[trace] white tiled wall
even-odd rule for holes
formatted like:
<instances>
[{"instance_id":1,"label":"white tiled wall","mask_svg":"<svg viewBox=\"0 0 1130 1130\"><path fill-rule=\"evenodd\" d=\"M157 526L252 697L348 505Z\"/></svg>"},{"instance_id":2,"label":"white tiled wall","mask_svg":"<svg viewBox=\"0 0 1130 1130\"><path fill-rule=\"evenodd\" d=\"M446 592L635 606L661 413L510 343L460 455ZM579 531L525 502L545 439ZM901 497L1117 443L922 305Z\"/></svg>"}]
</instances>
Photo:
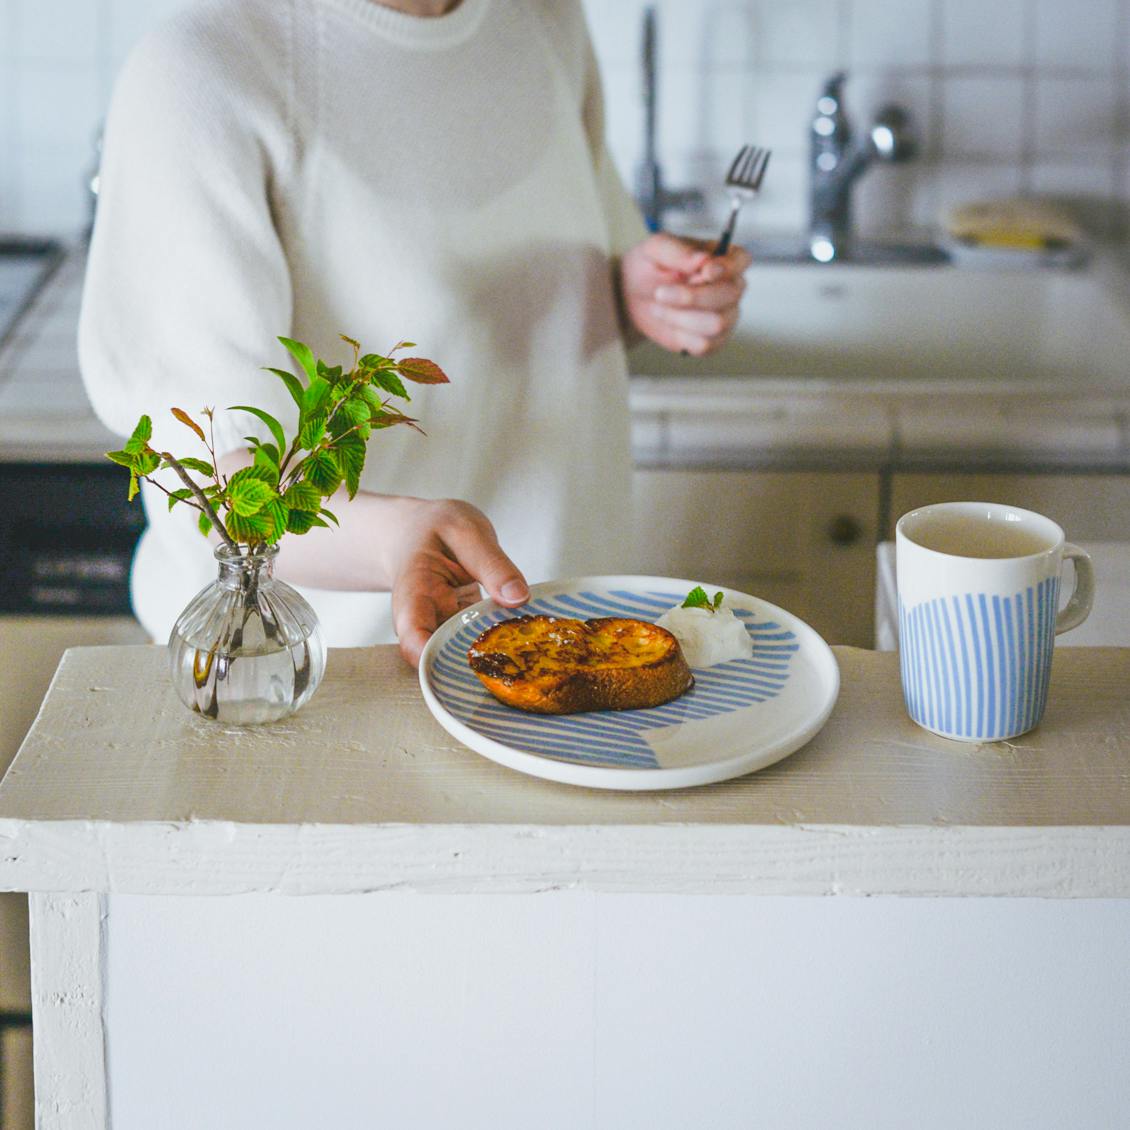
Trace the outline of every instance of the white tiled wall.
<instances>
[{"instance_id":1,"label":"white tiled wall","mask_svg":"<svg viewBox=\"0 0 1130 1130\"><path fill-rule=\"evenodd\" d=\"M849 71L844 102L858 128L883 101L899 101L912 112L920 138L920 154L912 164L869 171L857 192L857 219L864 232L934 225L945 208L963 200L1022 192L1078 198L1099 230L1126 235L1126 211L1130 206L1130 0L761 0L654 0L658 15L660 155L668 185L679 188L705 177L717 184L738 145L745 140L773 148L771 171L750 222L769 229L796 230L805 225L808 127L823 79L836 68ZM609 95L609 130L614 155L625 177L630 179L642 147L640 26L645 0L584 0ZM716 189L711 198L715 211L725 202Z\"/></svg>"},{"instance_id":2,"label":"white tiled wall","mask_svg":"<svg viewBox=\"0 0 1130 1130\"><path fill-rule=\"evenodd\" d=\"M737 146L746 139L773 147L775 156L754 221L767 229L798 229L805 219L807 126L821 82L834 68L848 69L847 108L860 126L883 101L900 100L914 114L922 146L914 164L870 171L857 194L859 226L866 231L933 224L944 206L971 198L1026 190L1087 199L1108 226L1130 203L1130 0L655 0L658 14L660 153L670 186L715 185ZM139 34L185 0L0 0L0 230L67 234L82 229L88 213L85 181L94 162L94 142L115 72ZM641 147L640 26L645 0L584 0L605 80L612 152L630 184ZM721 207L721 194L714 188L710 204Z\"/></svg>"}]
</instances>

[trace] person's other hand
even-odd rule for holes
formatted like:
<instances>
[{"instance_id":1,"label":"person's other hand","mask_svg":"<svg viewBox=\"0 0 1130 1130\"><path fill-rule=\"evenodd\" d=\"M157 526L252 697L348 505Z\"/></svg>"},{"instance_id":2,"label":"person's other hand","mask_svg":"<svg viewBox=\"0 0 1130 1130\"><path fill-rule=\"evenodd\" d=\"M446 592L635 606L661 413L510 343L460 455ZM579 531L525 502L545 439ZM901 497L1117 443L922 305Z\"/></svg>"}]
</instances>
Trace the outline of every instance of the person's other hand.
<instances>
[{"instance_id":1,"label":"person's other hand","mask_svg":"<svg viewBox=\"0 0 1130 1130\"><path fill-rule=\"evenodd\" d=\"M733 244L724 257L711 257L711 243L678 238L666 233L656 233L627 252L621 260L621 293L627 317L639 332L669 350L702 356L716 349L728 339L738 318L740 298L745 288L744 273L752 261L747 251Z\"/></svg>"},{"instance_id":2,"label":"person's other hand","mask_svg":"<svg viewBox=\"0 0 1130 1130\"><path fill-rule=\"evenodd\" d=\"M397 546L392 588L392 614L402 657L415 667L429 637L440 624L456 612L482 599L481 586L494 601L509 608L526 602L530 591L520 571L500 547L493 526L482 512L466 502L451 500L436 501L405 498L397 531Z\"/></svg>"}]
</instances>

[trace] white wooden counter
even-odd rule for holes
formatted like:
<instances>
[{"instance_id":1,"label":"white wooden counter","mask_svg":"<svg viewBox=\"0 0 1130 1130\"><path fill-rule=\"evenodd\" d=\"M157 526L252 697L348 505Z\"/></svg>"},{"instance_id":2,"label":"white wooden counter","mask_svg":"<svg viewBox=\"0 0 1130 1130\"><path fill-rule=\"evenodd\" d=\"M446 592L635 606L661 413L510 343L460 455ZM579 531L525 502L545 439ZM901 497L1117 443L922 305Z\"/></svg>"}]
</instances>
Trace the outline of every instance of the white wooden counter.
<instances>
[{"instance_id":1,"label":"white wooden counter","mask_svg":"<svg viewBox=\"0 0 1130 1130\"><path fill-rule=\"evenodd\" d=\"M1037 730L1010 743L967 746L935 737L911 723L902 710L896 655L837 647L843 682L838 704L824 731L807 747L773 767L729 783L652 795L585 790L527 777L498 766L453 741L426 712L416 680L392 647L332 651L324 684L307 708L281 724L245 729L219 727L184 710L169 684L162 647L107 647L68 651L34 728L0 787L0 881L7 889L209 895L257 891L302 894L381 890L522 891L580 887L605 891L721 891L781 894L952 894L1123 897L1130 895L1130 649L1059 649L1046 719Z\"/></svg>"},{"instance_id":2,"label":"white wooden counter","mask_svg":"<svg viewBox=\"0 0 1130 1130\"><path fill-rule=\"evenodd\" d=\"M160 647L110 647L68 651L37 722L0 788L0 888L32 891L33 990L40 1126L53 1128L360 1125L491 1127L890 1127L1115 1125L1130 1103L1125 1022L1130 992L1130 649L1060 649L1044 724L1016 742L967 747L927 735L903 716L895 655L839 648L842 697L816 740L777 765L740 780L670 793L615 794L574 788L515 774L454 743L425 711L413 674L390 648L334 651L317 697L292 720L253 730L226 729L191 716L173 696Z\"/></svg>"}]
</instances>

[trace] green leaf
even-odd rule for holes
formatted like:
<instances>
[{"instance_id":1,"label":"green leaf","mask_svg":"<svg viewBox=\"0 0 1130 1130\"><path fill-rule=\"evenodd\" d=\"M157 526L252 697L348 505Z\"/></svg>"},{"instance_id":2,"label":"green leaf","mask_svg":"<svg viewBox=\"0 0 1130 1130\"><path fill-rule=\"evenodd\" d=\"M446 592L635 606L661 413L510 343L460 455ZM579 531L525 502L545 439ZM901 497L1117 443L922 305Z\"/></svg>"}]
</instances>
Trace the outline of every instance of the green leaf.
<instances>
[{"instance_id":1,"label":"green leaf","mask_svg":"<svg viewBox=\"0 0 1130 1130\"><path fill-rule=\"evenodd\" d=\"M305 388L298 378L291 372L267 366L265 370L272 373L281 379L298 407L302 409Z\"/></svg>"},{"instance_id":2,"label":"green leaf","mask_svg":"<svg viewBox=\"0 0 1130 1130\"><path fill-rule=\"evenodd\" d=\"M230 536L237 542L243 544L255 544L268 541L274 528L273 518L263 514L241 515L233 511L229 512L225 520L225 526Z\"/></svg>"},{"instance_id":3,"label":"green leaf","mask_svg":"<svg viewBox=\"0 0 1130 1130\"><path fill-rule=\"evenodd\" d=\"M182 488L170 493L168 501L168 509L171 511L178 502L186 501L193 497L193 492L187 488Z\"/></svg>"},{"instance_id":4,"label":"green leaf","mask_svg":"<svg viewBox=\"0 0 1130 1130\"><path fill-rule=\"evenodd\" d=\"M197 520L197 525L199 530L202 535L207 536L211 531L213 523L206 513L201 512Z\"/></svg>"},{"instance_id":5,"label":"green leaf","mask_svg":"<svg viewBox=\"0 0 1130 1130\"><path fill-rule=\"evenodd\" d=\"M143 415L124 446L126 453L137 454L144 450L152 436L152 423L149 415Z\"/></svg>"},{"instance_id":6,"label":"green leaf","mask_svg":"<svg viewBox=\"0 0 1130 1130\"><path fill-rule=\"evenodd\" d=\"M391 348L390 353L394 353L404 348L415 348L417 343L404 340L400 342Z\"/></svg>"},{"instance_id":7,"label":"green leaf","mask_svg":"<svg viewBox=\"0 0 1130 1130\"><path fill-rule=\"evenodd\" d=\"M309 347L302 343L289 338L280 336L278 339L298 362L311 382L315 379L317 372L317 367L315 359Z\"/></svg>"},{"instance_id":8,"label":"green leaf","mask_svg":"<svg viewBox=\"0 0 1130 1130\"><path fill-rule=\"evenodd\" d=\"M319 360L316 365L316 373L332 385L334 385L341 381L343 369L341 365L331 367L326 365L323 361Z\"/></svg>"},{"instance_id":9,"label":"green leaf","mask_svg":"<svg viewBox=\"0 0 1130 1130\"><path fill-rule=\"evenodd\" d=\"M339 526L340 524L339 520L335 514L328 509L323 507L318 512L320 515L329 519L333 522L335 526Z\"/></svg>"},{"instance_id":10,"label":"green leaf","mask_svg":"<svg viewBox=\"0 0 1130 1130\"><path fill-rule=\"evenodd\" d=\"M271 481L277 485L280 471L280 455L274 444L261 444L255 451L254 466L268 471L272 476Z\"/></svg>"},{"instance_id":11,"label":"green leaf","mask_svg":"<svg viewBox=\"0 0 1130 1130\"><path fill-rule=\"evenodd\" d=\"M326 525L320 521L316 513L311 511L293 509L288 512L286 527L287 532L298 534L303 534L309 531L314 525Z\"/></svg>"},{"instance_id":12,"label":"green leaf","mask_svg":"<svg viewBox=\"0 0 1130 1130\"><path fill-rule=\"evenodd\" d=\"M386 404L378 391L369 384L363 384L359 386L358 394L373 412L382 412Z\"/></svg>"},{"instance_id":13,"label":"green leaf","mask_svg":"<svg viewBox=\"0 0 1130 1130\"><path fill-rule=\"evenodd\" d=\"M177 460L184 469L203 474L211 478L215 476L215 470L212 464L203 460L191 457L186 457ZM161 465L162 469L173 465L166 460Z\"/></svg>"},{"instance_id":14,"label":"green leaf","mask_svg":"<svg viewBox=\"0 0 1130 1130\"><path fill-rule=\"evenodd\" d=\"M320 491L323 495L328 496L334 493L341 484L342 476L338 461L332 453L327 451L321 451L309 457L304 463L304 477Z\"/></svg>"},{"instance_id":15,"label":"green leaf","mask_svg":"<svg viewBox=\"0 0 1130 1130\"><path fill-rule=\"evenodd\" d=\"M346 400L341 406L341 413L351 426L370 422L372 410L362 395L358 395Z\"/></svg>"},{"instance_id":16,"label":"green leaf","mask_svg":"<svg viewBox=\"0 0 1130 1130\"><path fill-rule=\"evenodd\" d=\"M287 529L289 514L289 508L277 497L272 500L255 516L256 520L263 519L267 526L262 535L264 540L272 543L278 540Z\"/></svg>"},{"instance_id":17,"label":"green leaf","mask_svg":"<svg viewBox=\"0 0 1130 1130\"><path fill-rule=\"evenodd\" d=\"M229 411L245 411L255 416L267 425L281 452L286 446L286 438L282 426L276 418L263 410L255 407L243 405L230 406Z\"/></svg>"},{"instance_id":18,"label":"green leaf","mask_svg":"<svg viewBox=\"0 0 1130 1130\"><path fill-rule=\"evenodd\" d=\"M135 456L128 452L122 450L104 453L107 458L118 465L128 468L132 468L135 460Z\"/></svg>"},{"instance_id":19,"label":"green leaf","mask_svg":"<svg viewBox=\"0 0 1130 1130\"><path fill-rule=\"evenodd\" d=\"M137 455L134 467L135 472L142 476L150 475L160 467L162 461L160 456L155 452L151 450L143 450Z\"/></svg>"},{"instance_id":20,"label":"green leaf","mask_svg":"<svg viewBox=\"0 0 1130 1130\"><path fill-rule=\"evenodd\" d=\"M410 401L410 397L399 377L393 372L389 370L375 370L371 378L372 382L391 394Z\"/></svg>"},{"instance_id":21,"label":"green leaf","mask_svg":"<svg viewBox=\"0 0 1130 1130\"><path fill-rule=\"evenodd\" d=\"M449 383L449 379L443 370L434 362L425 358L413 357L400 360L396 366L397 371L405 378L416 383L431 385Z\"/></svg>"},{"instance_id":22,"label":"green leaf","mask_svg":"<svg viewBox=\"0 0 1130 1130\"><path fill-rule=\"evenodd\" d=\"M132 501L139 492L140 488L139 482L137 474L131 471L128 493L128 501Z\"/></svg>"},{"instance_id":23,"label":"green leaf","mask_svg":"<svg viewBox=\"0 0 1130 1130\"><path fill-rule=\"evenodd\" d=\"M366 354L359 359L359 367L363 369L375 369L392 367L394 363L390 358L375 354Z\"/></svg>"},{"instance_id":24,"label":"green leaf","mask_svg":"<svg viewBox=\"0 0 1130 1130\"><path fill-rule=\"evenodd\" d=\"M299 435L299 444L303 450L313 450L325 435L326 419L325 414L318 414L304 419Z\"/></svg>"},{"instance_id":25,"label":"green leaf","mask_svg":"<svg viewBox=\"0 0 1130 1130\"><path fill-rule=\"evenodd\" d=\"M696 586L688 595L681 607L688 608L704 608L713 613L722 605L723 593L717 590L712 601L702 586Z\"/></svg>"},{"instance_id":26,"label":"green leaf","mask_svg":"<svg viewBox=\"0 0 1130 1130\"><path fill-rule=\"evenodd\" d=\"M351 500L356 494L360 484L360 477L364 466L367 448L365 441L354 435L342 438L336 449L337 458L347 488L348 496Z\"/></svg>"},{"instance_id":27,"label":"green leaf","mask_svg":"<svg viewBox=\"0 0 1130 1130\"><path fill-rule=\"evenodd\" d=\"M233 476L229 482L227 494L232 511L241 517L248 517L257 513L275 496L275 492L270 484L258 478ZM255 468L244 468L249 471Z\"/></svg>"},{"instance_id":28,"label":"green leaf","mask_svg":"<svg viewBox=\"0 0 1130 1130\"><path fill-rule=\"evenodd\" d=\"M296 509L302 511L317 512L321 506L322 494L312 483L300 481L291 486L283 495L283 501L292 510Z\"/></svg>"},{"instance_id":29,"label":"green leaf","mask_svg":"<svg viewBox=\"0 0 1130 1130\"><path fill-rule=\"evenodd\" d=\"M315 376L311 381L304 394L302 409L302 418L311 417L321 412L330 392L330 384L320 377Z\"/></svg>"}]
</instances>

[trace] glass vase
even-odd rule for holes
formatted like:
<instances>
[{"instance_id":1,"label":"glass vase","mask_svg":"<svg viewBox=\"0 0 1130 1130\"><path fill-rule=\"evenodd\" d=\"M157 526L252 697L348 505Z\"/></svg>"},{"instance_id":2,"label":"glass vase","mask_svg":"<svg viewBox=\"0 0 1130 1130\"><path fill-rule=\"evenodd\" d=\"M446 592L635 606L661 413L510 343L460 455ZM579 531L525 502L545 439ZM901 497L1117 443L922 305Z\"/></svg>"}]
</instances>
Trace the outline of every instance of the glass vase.
<instances>
[{"instance_id":1,"label":"glass vase","mask_svg":"<svg viewBox=\"0 0 1130 1130\"><path fill-rule=\"evenodd\" d=\"M239 726L278 720L299 709L317 689L325 670L326 649L317 616L307 601L293 588L272 576L278 546L259 547L256 553L241 552L222 545L215 550L219 577L191 601L174 624L169 641L170 664L173 683L184 704L208 718Z\"/></svg>"}]
</instances>

